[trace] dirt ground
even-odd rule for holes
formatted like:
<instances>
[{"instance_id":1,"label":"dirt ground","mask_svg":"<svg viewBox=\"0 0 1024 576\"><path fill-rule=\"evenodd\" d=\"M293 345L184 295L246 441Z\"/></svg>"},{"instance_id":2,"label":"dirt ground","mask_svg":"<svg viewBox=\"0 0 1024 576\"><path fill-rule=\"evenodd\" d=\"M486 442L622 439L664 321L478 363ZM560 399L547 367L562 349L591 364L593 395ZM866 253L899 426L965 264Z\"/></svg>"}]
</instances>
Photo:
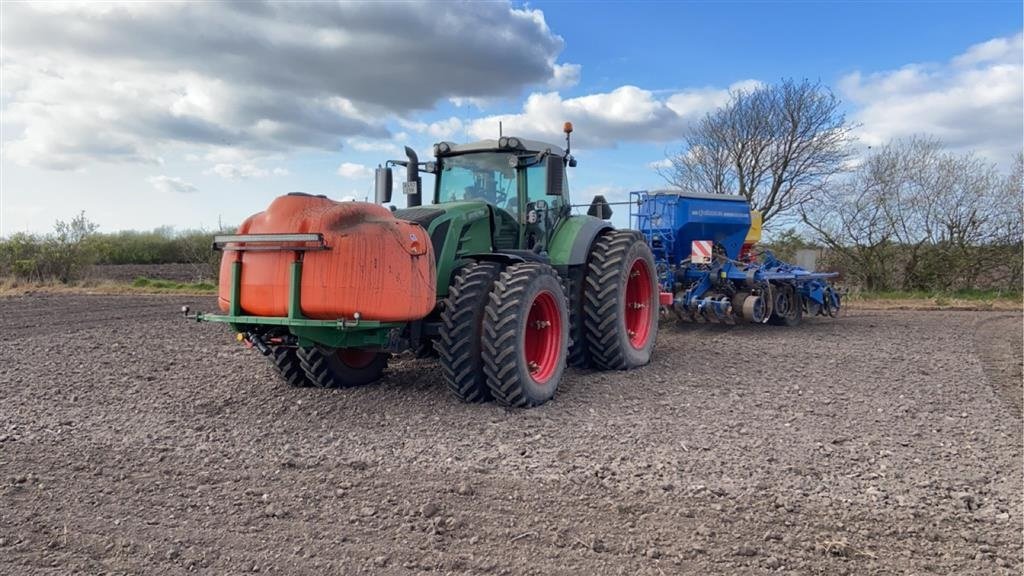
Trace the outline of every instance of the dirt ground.
<instances>
[{"instance_id":1,"label":"dirt ground","mask_svg":"<svg viewBox=\"0 0 1024 576\"><path fill-rule=\"evenodd\" d=\"M209 310L212 299L181 297L34 295L0 300L0 574L90 573L461 574L1020 574L1023 566L1021 313L854 311L837 320L814 320L798 328L664 324L653 364L630 373L569 372L556 400L536 410L510 412L492 405L462 405L448 396L433 362L398 359L380 384L349 390L288 389L265 360L236 343L222 326L184 322L175 312L182 303Z\"/></svg>"},{"instance_id":2,"label":"dirt ground","mask_svg":"<svg viewBox=\"0 0 1024 576\"><path fill-rule=\"evenodd\" d=\"M198 264L177 263L173 264L141 264L119 265L92 265L87 273L87 278L95 280L109 280L121 282L131 282L140 277L181 282L196 282L203 281L208 282L216 280L216 271L209 264Z\"/></svg>"}]
</instances>

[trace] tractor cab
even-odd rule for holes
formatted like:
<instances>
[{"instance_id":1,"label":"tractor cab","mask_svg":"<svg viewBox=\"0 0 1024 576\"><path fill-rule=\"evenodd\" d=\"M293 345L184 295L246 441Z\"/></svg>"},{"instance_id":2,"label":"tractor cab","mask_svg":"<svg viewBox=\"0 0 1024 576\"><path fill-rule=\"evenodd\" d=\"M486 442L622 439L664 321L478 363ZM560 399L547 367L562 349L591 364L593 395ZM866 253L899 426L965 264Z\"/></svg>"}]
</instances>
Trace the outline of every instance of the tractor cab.
<instances>
[{"instance_id":1,"label":"tractor cab","mask_svg":"<svg viewBox=\"0 0 1024 576\"><path fill-rule=\"evenodd\" d=\"M418 219L429 216L423 209L410 212L420 206L421 184L419 173L426 172L435 175L433 205L428 209L455 210L470 204L486 207L492 228L492 248L496 250L524 250L540 253L546 251L553 233L560 223L571 215L565 167L577 164L567 150L547 143L513 137L502 137L495 140L486 140L465 144L439 142L433 146L434 162L419 162L414 151L406 147L407 161L389 161L388 165L405 166L408 171L408 177L402 188L408 197L408 208L400 211L400 217ZM390 202L391 179L390 169L385 167L377 171L377 202ZM567 141L572 125L566 124Z\"/></svg>"},{"instance_id":2,"label":"tractor cab","mask_svg":"<svg viewBox=\"0 0 1024 576\"><path fill-rule=\"evenodd\" d=\"M481 201L491 207L495 229L495 244L540 252L545 249L555 227L569 212L565 167L568 162L566 153L561 148L534 141L503 137L498 140L488 140L461 145L444 142L435 145L435 205L463 201Z\"/></svg>"}]
</instances>

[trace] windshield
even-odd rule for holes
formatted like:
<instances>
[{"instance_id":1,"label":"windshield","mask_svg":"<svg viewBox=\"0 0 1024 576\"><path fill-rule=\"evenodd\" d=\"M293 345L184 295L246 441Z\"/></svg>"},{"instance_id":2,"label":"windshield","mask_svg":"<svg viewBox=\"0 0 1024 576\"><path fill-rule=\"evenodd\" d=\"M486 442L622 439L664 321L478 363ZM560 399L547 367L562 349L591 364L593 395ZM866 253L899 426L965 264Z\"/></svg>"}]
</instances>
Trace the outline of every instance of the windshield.
<instances>
[{"instance_id":1,"label":"windshield","mask_svg":"<svg viewBox=\"0 0 1024 576\"><path fill-rule=\"evenodd\" d=\"M481 200L515 212L517 199L516 178L516 169L509 166L509 159L512 155L504 153L477 153L443 158L441 162L442 169L439 174L438 199L440 203L461 200Z\"/></svg>"}]
</instances>

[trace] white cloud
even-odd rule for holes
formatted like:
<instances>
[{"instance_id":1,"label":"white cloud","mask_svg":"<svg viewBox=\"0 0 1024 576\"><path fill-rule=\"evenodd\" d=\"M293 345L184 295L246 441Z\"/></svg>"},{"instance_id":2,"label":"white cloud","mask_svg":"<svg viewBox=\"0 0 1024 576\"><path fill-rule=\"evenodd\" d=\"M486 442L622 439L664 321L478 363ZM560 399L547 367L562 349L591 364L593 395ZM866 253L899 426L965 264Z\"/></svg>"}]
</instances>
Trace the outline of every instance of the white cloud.
<instances>
[{"instance_id":1,"label":"white cloud","mask_svg":"<svg viewBox=\"0 0 1024 576\"><path fill-rule=\"evenodd\" d=\"M748 92L763 86L762 82L755 80L744 80L732 84L726 89L711 88L693 89L676 92L667 98L665 105L681 117L699 117L714 109L724 105L729 101L730 92L743 91Z\"/></svg>"},{"instance_id":2,"label":"white cloud","mask_svg":"<svg viewBox=\"0 0 1024 576\"><path fill-rule=\"evenodd\" d=\"M447 139L459 132L463 131L463 123L458 117L450 117L449 119L431 123L427 128L427 133L436 138L443 139Z\"/></svg>"},{"instance_id":3,"label":"white cloud","mask_svg":"<svg viewBox=\"0 0 1024 576\"><path fill-rule=\"evenodd\" d=\"M345 137L388 138L387 119L406 116L452 98L487 99L519 92L524 86L541 85L566 72L556 61L564 42L549 29L540 10L514 8L508 3L439 4L410 2L399 10L387 3L270 3L169 2L84 4L80 3L9 4L3 21L4 57L3 124L9 139L4 150L17 162L57 169L76 168L96 161L156 163L164 149L179 145L205 147L233 146L266 152L310 148L336 150Z\"/></svg>"},{"instance_id":4,"label":"white cloud","mask_svg":"<svg viewBox=\"0 0 1024 576\"><path fill-rule=\"evenodd\" d=\"M852 119L861 125L859 136L868 145L881 145L892 139L921 134L936 135L952 148L960 150L975 150L995 161L1005 162L1024 145L1021 138L1024 130L1024 37L1019 33L1013 37L998 38L970 47L962 54L942 64L911 64L898 69L871 74L853 73L843 78L839 85L840 93L859 107Z\"/></svg>"},{"instance_id":5,"label":"white cloud","mask_svg":"<svg viewBox=\"0 0 1024 576\"><path fill-rule=\"evenodd\" d=\"M155 189L163 193L194 193L198 191L197 187L189 183L178 177L172 177L163 175L149 177L147 180Z\"/></svg>"},{"instance_id":6,"label":"white cloud","mask_svg":"<svg viewBox=\"0 0 1024 576\"><path fill-rule=\"evenodd\" d=\"M347 179L362 179L371 178L373 175L373 170L362 164L348 162L344 162L337 168L337 174Z\"/></svg>"},{"instance_id":7,"label":"white cloud","mask_svg":"<svg viewBox=\"0 0 1024 576\"><path fill-rule=\"evenodd\" d=\"M472 106L478 109L482 109L490 105L493 99L489 98L458 97L457 97L448 98L450 103L459 108Z\"/></svg>"},{"instance_id":8,"label":"white cloud","mask_svg":"<svg viewBox=\"0 0 1024 576\"><path fill-rule=\"evenodd\" d=\"M464 127L463 121L459 118L454 116L447 119L437 121L430 123L405 120L399 120L399 124L403 127L418 133L425 134L439 140L448 139L458 133L463 131Z\"/></svg>"},{"instance_id":9,"label":"white cloud","mask_svg":"<svg viewBox=\"0 0 1024 576\"><path fill-rule=\"evenodd\" d=\"M1011 37L995 38L985 42L971 46L965 53L954 58L952 62L954 66L963 67L969 67L992 62L1004 62L1009 59L1019 62L1022 49L1022 35L1020 33Z\"/></svg>"},{"instance_id":10,"label":"white cloud","mask_svg":"<svg viewBox=\"0 0 1024 576\"><path fill-rule=\"evenodd\" d=\"M232 164L230 163L220 163L213 166L207 173L212 173L227 179L234 180L242 180L256 178L264 178L272 174L277 175L284 175L288 174L288 170L281 168L277 168L270 170L263 168L251 163Z\"/></svg>"},{"instance_id":11,"label":"white cloud","mask_svg":"<svg viewBox=\"0 0 1024 576\"><path fill-rule=\"evenodd\" d=\"M579 83L581 74L581 65L577 64L566 63L562 64L554 64L554 75L548 82L548 87L554 89L566 89L575 86Z\"/></svg>"},{"instance_id":12,"label":"white cloud","mask_svg":"<svg viewBox=\"0 0 1024 576\"><path fill-rule=\"evenodd\" d=\"M582 147L613 147L622 142L664 142L680 139L687 126L705 114L728 101L730 90L750 88L755 81L746 80L725 88L708 88L678 91L662 98L651 91L628 85L609 92L564 99L557 92L533 93L527 99L520 113L489 116L472 121L467 131L475 138L493 138L499 122L503 123L504 133L556 142L560 141L564 121L572 121L575 127L574 141Z\"/></svg>"},{"instance_id":13,"label":"white cloud","mask_svg":"<svg viewBox=\"0 0 1024 576\"><path fill-rule=\"evenodd\" d=\"M664 158L659 160L650 162L647 165L648 168L652 170L664 170L672 167L672 161L668 158Z\"/></svg>"},{"instance_id":14,"label":"white cloud","mask_svg":"<svg viewBox=\"0 0 1024 576\"><path fill-rule=\"evenodd\" d=\"M349 139L347 142L348 146L357 151L362 152L394 152L398 151L398 147L393 141L383 140Z\"/></svg>"}]
</instances>

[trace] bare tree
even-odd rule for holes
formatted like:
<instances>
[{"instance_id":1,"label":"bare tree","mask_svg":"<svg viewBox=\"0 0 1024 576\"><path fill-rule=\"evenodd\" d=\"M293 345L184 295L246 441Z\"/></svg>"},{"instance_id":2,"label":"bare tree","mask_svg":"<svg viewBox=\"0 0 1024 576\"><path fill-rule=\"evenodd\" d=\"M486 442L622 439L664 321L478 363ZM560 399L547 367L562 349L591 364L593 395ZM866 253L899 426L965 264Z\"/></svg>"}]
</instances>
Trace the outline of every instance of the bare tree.
<instances>
[{"instance_id":1,"label":"bare tree","mask_svg":"<svg viewBox=\"0 0 1024 576\"><path fill-rule=\"evenodd\" d=\"M1024 150L1016 154L1010 171L1002 184L998 198L994 204L994 208L998 216L993 227L993 233L997 242L1009 245L1020 245L1024 239Z\"/></svg>"},{"instance_id":2,"label":"bare tree","mask_svg":"<svg viewBox=\"0 0 1024 576\"><path fill-rule=\"evenodd\" d=\"M1010 173L1006 176L999 189L998 195L993 204L994 217L991 226L992 235L991 242L996 248L997 257L1005 263L1006 275L1003 279L1004 285L1015 288L1019 292L1024 286L1024 231L1024 150L1016 154Z\"/></svg>"},{"instance_id":3,"label":"bare tree","mask_svg":"<svg viewBox=\"0 0 1024 576\"><path fill-rule=\"evenodd\" d=\"M822 242L836 255L847 272L847 280L868 290L882 290L890 288L896 244L891 222L880 199L881 194L879 186L866 177L865 171L861 170L853 177L827 189L817 196L814 201L801 207L805 224L814 232L815 240Z\"/></svg>"},{"instance_id":4,"label":"bare tree","mask_svg":"<svg viewBox=\"0 0 1024 576\"><path fill-rule=\"evenodd\" d=\"M822 190L833 176L842 171L850 156L851 128L840 108L841 101L827 88L817 82L785 80L778 84L759 87L749 91L734 91L727 105L707 115L684 134L685 146L679 153L669 156L671 165L659 172L672 186L695 192L743 195L762 215L765 223L781 217L794 216L796 209Z\"/></svg>"},{"instance_id":5,"label":"bare tree","mask_svg":"<svg viewBox=\"0 0 1024 576\"><path fill-rule=\"evenodd\" d=\"M988 284L1012 285L1019 276L1020 240L1022 213L1020 176L1001 177L996 166L971 154L946 153L940 140L923 136L890 142L867 157L856 172L800 208L804 223L854 270L858 279L868 289L901 288L907 290L934 289L945 290L977 287L984 275ZM995 279L1004 270L1002 281Z\"/></svg>"}]
</instances>

